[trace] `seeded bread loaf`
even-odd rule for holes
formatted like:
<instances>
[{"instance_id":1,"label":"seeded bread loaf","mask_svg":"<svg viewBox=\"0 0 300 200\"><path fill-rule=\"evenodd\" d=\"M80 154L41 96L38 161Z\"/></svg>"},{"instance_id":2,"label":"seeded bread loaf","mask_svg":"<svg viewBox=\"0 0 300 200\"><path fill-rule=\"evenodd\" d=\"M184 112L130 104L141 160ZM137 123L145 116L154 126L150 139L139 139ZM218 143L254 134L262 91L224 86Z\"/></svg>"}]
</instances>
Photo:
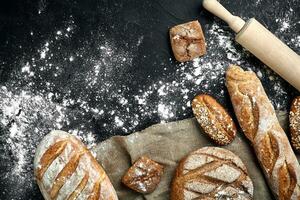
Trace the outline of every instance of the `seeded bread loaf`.
<instances>
[{"instance_id":1,"label":"seeded bread loaf","mask_svg":"<svg viewBox=\"0 0 300 200\"><path fill-rule=\"evenodd\" d=\"M300 96L299 96L295 98L292 103L289 115L290 127L291 139L291 143L295 151L296 150L299 154L300 150Z\"/></svg>"},{"instance_id":2,"label":"seeded bread loaf","mask_svg":"<svg viewBox=\"0 0 300 200\"><path fill-rule=\"evenodd\" d=\"M50 200L54 199L59 200L69 199L67 200L75 199L79 200L81 199L98 200L103 199L108 200L116 200L118 199L115 191L109 179L104 171L94 158L88 149L83 144L83 143L73 136L63 131L53 131L46 136L37 147L34 162L34 172L39 187L43 195L46 200Z\"/></svg>"},{"instance_id":3,"label":"seeded bread loaf","mask_svg":"<svg viewBox=\"0 0 300 200\"><path fill-rule=\"evenodd\" d=\"M237 130L234 122L230 116L226 111L215 99L208 95L202 94L195 97L192 102L192 108L194 115L206 134L216 143L220 145L226 145L232 142L236 135Z\"/></svg>"},{"instance_id":4,"label":"seeded bread loaf","mask_svg":"<svg viewBox=\"0 0 300 200\"><path fill-rule=\"evenodd\" d=\"M265 92L261 83L254 72L242 70L240 67L232 65L228 69L226 73L226 83L238 121L246 136L251 142L269 185L276 199L285 200L296 200L300 199L300 167L298 162L285 133L281 127L276 116L275 111Z\"/></svg>"},{"instance_id":5,"label":"seeded bread loaf","mask_svg":"<svg viewBox=\"0 0 300 200\"><path fill-rule=\"evenodd\" d=\"M238 199L249 200L253 198L253 184L248 175L247 170L240 158L230 151L228 150L216 147L204 147L193 152L180 161L173 180L171 190L171 200L188 200L197 199L202 200L227 199Z\"/></svg>"}]
</instances>

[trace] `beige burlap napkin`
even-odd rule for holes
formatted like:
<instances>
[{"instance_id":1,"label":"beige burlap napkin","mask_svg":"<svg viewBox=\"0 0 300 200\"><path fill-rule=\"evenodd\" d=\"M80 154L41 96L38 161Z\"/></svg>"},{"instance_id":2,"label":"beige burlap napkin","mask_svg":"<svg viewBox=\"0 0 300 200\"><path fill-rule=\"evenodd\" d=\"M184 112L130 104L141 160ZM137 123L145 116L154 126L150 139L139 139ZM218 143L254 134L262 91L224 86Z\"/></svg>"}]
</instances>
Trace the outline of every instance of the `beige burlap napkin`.
<instances>
[{"instance_id":1,"label":"beige burlap napkin","mask_svg":"<svg viewBox=\"0 0 300 200\"><path fill-rule=\"evenodd\" d=\"M100 162L110 178L118 194L119 199L130 200L136 199L159 200L169 199L170 185L172 178L178 162L188 153L201 147L214 145L202 132L194 118L180 121L154 125L142 131L126 136L114 136L107 140L102 142L91 150L95 153L98 161ZM146 195L142 195L134 192L122 185L121 178L134 161L144 154L165 166L164 174L160 183L157 188L153 193ZM247 139L245 138L243 133L239 133L234 141L229 145L223 147L233 152L241 158L247 167L249 173L254 185L254 199L262 199L267 200L273 198L260 169L255 155ZM278 116L283 126L286 126L286 113L278 113Z\"/></svg>"}]
</instances>

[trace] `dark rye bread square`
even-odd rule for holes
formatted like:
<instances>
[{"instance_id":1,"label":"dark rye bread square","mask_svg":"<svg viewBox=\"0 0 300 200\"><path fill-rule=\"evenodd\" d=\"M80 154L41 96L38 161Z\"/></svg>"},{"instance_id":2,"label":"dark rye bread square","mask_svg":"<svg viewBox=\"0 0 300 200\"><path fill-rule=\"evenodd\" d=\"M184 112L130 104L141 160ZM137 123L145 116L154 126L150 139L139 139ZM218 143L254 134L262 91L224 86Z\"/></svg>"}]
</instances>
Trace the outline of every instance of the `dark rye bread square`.
<instances>
[{"instance_id":1,"label":"dark rye bread square","mask_svg":"<svg viewBox=\"0 0 300 200\"><path fill-rule=\"evenodd\" d=\"M188 61L206 54L206 48L205 39L200 23L196 20L190 22L178 25L171 28L169 32L172 49L175 57L179 62L183 62Z\"/></svg>"}]
</instances>

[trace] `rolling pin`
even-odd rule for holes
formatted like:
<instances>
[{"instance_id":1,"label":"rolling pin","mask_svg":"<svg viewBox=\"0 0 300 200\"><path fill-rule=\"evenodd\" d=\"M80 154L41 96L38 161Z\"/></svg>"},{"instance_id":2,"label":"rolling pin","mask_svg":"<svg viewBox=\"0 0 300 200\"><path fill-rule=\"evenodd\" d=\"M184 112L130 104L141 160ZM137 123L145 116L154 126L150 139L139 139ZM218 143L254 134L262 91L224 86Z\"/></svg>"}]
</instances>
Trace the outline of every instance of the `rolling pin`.
<instances>
[{"instance_id":1,"label":"rolling pin","mask_svg":"<svg viewBox=\"0 0 300 200\"><path fill-rule=\"evenodd\" d=\"M259 22L253 18L246 22L239 17L233 15L227 10L216 0L203 0L203 7L213 14L225 21L236 34L235 40L278 74L293 86L300 92L300 56L291 49L285 44L281 41Z\"/></svg>"}]
</instances>

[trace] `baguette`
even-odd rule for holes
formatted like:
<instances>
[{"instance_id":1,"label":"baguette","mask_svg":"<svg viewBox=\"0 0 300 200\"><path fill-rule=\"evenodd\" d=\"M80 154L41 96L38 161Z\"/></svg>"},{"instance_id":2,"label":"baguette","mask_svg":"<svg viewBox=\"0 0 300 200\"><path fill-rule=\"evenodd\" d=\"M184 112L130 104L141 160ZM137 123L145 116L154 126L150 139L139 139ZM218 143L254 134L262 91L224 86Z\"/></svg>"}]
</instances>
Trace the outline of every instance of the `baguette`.
<instances>
[{"instance_id":1,"label":"baguette","mask_svg":"<svg viewBox=\"0 0 300 200\"><path fill-rule=\"evenodd\" d=\"M82 142L73 136L63 131L53 131L44 137L44 138L38 146L36 150L34 161L34 173L39 187L43 195L46 200L81 199L97 200L102 199L116 200L118 199L115 191L110 181L105 172Z\"/></svg>"},{"instance_id":2,"label":"baguette","mask_svg":"<svg viewBox=\"0 0 300 200\"><path fill-rule=\"evenodd\" d=\"M263 87L260 81L257 77L254 72L246 71L237 66L231 65L226 72L226 83L236 116L242 129L246 136L251 142L269 185L276 199L283 200L294 199L292 200L300 199L300 167L298 162L285 133L281 127L276 116L275 111L265 92Z\"/></svg>"}]
</instances>

